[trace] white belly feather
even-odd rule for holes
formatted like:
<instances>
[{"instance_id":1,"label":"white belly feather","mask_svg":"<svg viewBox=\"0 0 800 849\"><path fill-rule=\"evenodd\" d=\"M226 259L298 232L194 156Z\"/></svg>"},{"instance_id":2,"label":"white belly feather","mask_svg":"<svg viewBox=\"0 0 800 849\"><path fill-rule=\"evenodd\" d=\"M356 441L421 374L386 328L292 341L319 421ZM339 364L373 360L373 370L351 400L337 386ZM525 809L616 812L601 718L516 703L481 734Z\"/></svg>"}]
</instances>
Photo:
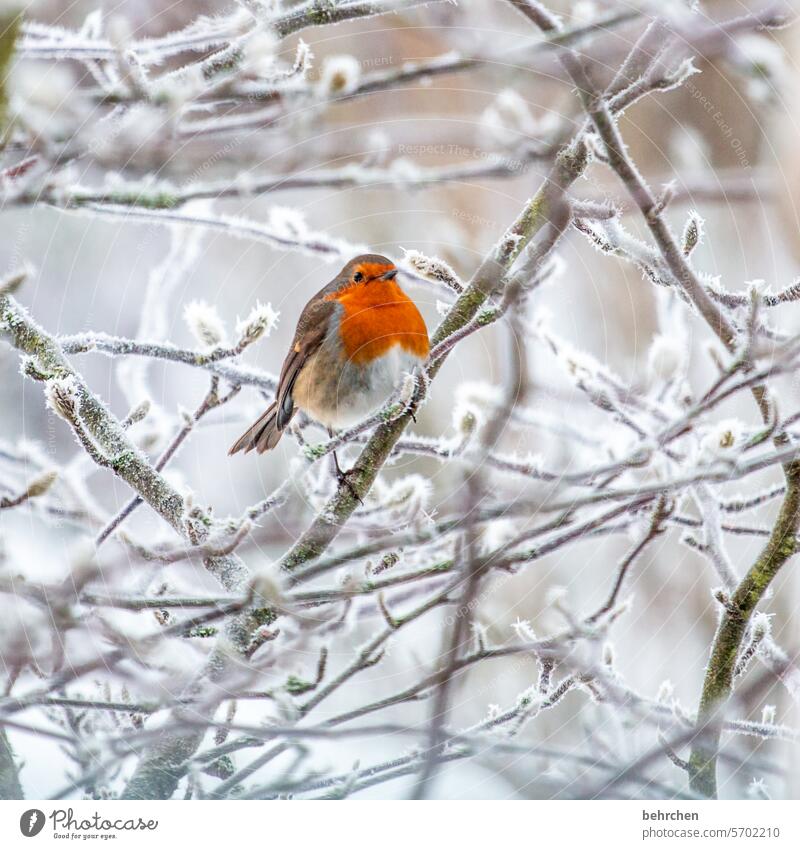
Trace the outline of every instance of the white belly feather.
<instances>
[{"instance_id":1,"label":"white belly feather","mask_svg":"<svg viewBox=\"0 0 800 849\"><path fill-rule=\"evenodd\" d=\"M396 345L383 355L377 358L368 366L354 366L348 362L342 372L338 395L336 420L328 424L337 429L353 426L380 407L398 385L403 374L411 371L421 360L403 349L400 345ZM355 368L365 379L354 380L350 372Z\"/></svg>"},{"instance_id":2,"label":"white belly feather","mask_svg":"<svg viewBox=\"0 0 800 849\"><path fill-rule=\"evenodd\" d=\"M295 385L293 396L296 404L313 418L325 426L336 429L346 428L358 423L381 406L398 384L402 375L421 362L420 358L404 350L400 345L396 345L368 365L354 364L342 356L340 351L333 353L324 344L302 371Z\"/></svg>"}]
</instances>

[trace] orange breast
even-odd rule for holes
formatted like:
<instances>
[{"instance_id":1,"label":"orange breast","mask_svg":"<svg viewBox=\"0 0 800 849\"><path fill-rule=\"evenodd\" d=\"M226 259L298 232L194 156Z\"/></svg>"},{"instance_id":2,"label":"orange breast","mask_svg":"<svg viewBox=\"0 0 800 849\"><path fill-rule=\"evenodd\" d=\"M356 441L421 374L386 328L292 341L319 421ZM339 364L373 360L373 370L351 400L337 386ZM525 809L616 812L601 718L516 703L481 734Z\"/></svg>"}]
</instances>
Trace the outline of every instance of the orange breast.
<instances>
[{"instance_id":1,"label":"orange breast","mask_svg":"<svg viewBox=\"0 0 800 849\"><path fill-rule=\"evenodd\" d=\"M368 363L384 354L397 344L416 357L424 358L429 350L429 340L425 322L415 304L394 281L372 281L366 284L351 286L328 297L342 304L344 312L341 320L340 331L346 354L351 361L362 364Z\"/></svg>"}]
</instances>

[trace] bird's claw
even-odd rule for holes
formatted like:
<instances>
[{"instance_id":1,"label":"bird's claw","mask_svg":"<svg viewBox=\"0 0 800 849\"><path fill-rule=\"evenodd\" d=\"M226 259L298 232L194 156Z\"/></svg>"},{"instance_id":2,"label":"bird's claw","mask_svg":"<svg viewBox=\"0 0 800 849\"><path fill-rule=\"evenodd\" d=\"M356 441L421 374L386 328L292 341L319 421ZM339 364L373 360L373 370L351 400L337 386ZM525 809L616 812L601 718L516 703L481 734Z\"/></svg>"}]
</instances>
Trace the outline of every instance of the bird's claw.
<instances>
[{"instance_id":1,"label":"bird's claw","mask_svg":"<svg viewBox=\"0 0 800 849\"><path fill-rule=\"evenodd\" d=\"M348 477L354 472L354 469L350 469L346 471L338 470L337 477L339 486L346 486L352 496L363 506L364 503L361 497Z\"/></svg>"}]
</instances>

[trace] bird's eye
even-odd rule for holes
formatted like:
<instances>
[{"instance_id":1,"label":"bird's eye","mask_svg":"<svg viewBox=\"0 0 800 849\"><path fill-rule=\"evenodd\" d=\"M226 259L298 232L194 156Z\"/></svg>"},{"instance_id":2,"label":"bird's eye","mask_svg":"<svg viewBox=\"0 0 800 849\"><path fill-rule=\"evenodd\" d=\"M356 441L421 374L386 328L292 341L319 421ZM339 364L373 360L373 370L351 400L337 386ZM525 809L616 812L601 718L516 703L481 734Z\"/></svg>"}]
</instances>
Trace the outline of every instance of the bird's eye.
<instances>
[{"instance_id":1,"label":"bird's eye","mask_svg":"<svg viewBox=\"0 0 800 849\"><path fill-rule=\"evenodd\" d=\"M354 282L361 282L364 278L364 276L362 272L359 271L354 274L353 278Z\"/></svg>"}]
</instances>

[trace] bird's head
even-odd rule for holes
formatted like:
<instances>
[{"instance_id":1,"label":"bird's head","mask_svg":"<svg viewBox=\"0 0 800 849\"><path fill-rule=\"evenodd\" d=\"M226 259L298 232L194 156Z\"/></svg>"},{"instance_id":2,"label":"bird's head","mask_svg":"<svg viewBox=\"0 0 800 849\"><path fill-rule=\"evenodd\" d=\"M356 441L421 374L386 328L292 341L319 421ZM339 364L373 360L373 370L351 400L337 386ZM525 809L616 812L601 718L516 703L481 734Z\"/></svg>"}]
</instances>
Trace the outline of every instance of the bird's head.
<instances>
[{"instance_id":1,"label":"bird's head","mask_svg":"<svg viewBox=\"0 0 800 849\"><path fill-rule=\"evenodd\" d=\"M374 254L366 254L357 257L350 261L342 270L340 278L344 286L363 285L378 281L390 281L396 277L398 270L392 261L383 256Z\"/></svg>"}]
</instances>

